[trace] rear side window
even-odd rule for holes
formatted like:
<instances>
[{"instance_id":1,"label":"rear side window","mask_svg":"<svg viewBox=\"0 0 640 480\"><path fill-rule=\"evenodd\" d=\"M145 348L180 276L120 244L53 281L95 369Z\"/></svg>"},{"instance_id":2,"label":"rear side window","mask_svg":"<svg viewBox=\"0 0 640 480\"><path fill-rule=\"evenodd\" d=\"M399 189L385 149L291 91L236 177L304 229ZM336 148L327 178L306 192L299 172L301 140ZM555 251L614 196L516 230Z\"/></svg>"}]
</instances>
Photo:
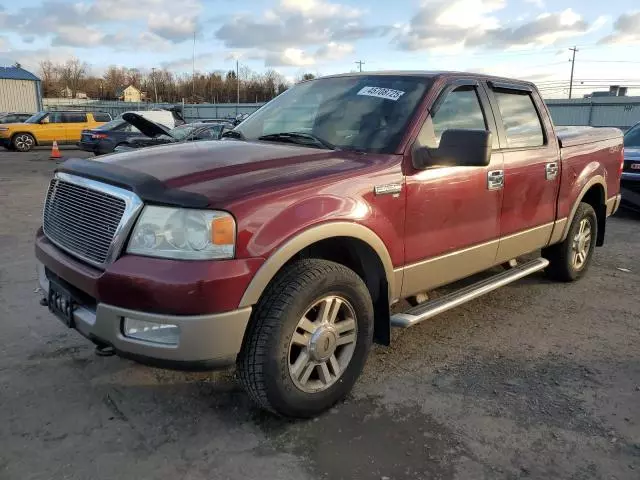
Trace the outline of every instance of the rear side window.
<instances>
[{"instance_id":1,"label":"rear side window","mask_svg":"<svg viewBox=\"0 0 640 480\"><path fill-rule=\"evenodd\" d=\"M87 122L87 117L86 113L78 112L68 112L62 114L62 123L82 123Z\"/></svg>"},{"instance_id":2,"label":"rear side window","mask_svg":"<svg viewBox=\"0 0 640 480\"><path fill-rule=\"evenodd\" d=\"M433 124L435 136L435 143L434 148L438 146L443 132L450 129L462 129L483 130L487 129L486 121L475 87L465 86L456 89L449 93L445 99L441 104L433 117Z\"/></svg>"},{"instance_id":3,"label":"rear side window","mask_svg":"<svg viewBox=\"0 0 640 480\"><path fill-rule=\"evenodd\" d=\"M543 130L539 116L530 94L523 92L514 92L494 91L496 97L506 133L507 141L507 148L517 148L536 147L544 145L544 137Z\"/></svg>"},{"instance_id":4,"label":"rear side window","mask_svg":"<svg viewBox=\"0 0 640 480\"><path fill-rule=\"evenodd\" d=\"M624 136L624 146L630 148L640 148L640 123L628 131Z\"/></svg>"},{"instance_id":5,"label":"rear side window","mask_svg":"<svg viewBox=\"0 0 640 480\"><path fill-rule=\"evenodd\" d=\"M107 122L111 121L111 118L109 114L101 112L96 112L94 113L93 114L94 120L97 122Z\"/></svg>"}]
</instances>

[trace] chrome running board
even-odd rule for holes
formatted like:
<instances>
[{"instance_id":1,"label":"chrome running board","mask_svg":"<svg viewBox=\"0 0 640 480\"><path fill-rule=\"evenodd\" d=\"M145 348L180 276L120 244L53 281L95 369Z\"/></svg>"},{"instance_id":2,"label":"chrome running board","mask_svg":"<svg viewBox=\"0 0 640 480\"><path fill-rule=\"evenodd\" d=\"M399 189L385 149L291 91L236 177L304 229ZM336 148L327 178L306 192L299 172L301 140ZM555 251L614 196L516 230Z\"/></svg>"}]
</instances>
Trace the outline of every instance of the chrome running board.
<instances>
[{"instance_id":1,"label":"chrome running board","mask_svg":"<svg viewBox=\"0 0 640 480\"><path fill-rule=\"evenodd\" d=\"M512 268L508 270L439 298L423 303L404 312L391 315L391 326L406 328L412 326L481 296L545 268L549 265L549 261L543 258L539 258Z\"/></svg>"}]
</instances>

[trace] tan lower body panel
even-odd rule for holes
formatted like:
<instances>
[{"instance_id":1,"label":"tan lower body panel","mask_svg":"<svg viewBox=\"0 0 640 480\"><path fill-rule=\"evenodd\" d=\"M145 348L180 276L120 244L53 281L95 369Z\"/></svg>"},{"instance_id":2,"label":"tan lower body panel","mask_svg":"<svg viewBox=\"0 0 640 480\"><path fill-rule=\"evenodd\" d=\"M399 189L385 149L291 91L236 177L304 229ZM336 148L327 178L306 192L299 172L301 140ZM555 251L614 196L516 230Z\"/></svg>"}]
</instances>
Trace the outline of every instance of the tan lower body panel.
<instances>
[{"instance_id":1,"label":"tan lower body panel","mask_svg":"<svg viewBox=\"0 0 640 480\"><path fill-rule=\"evenodd\" d=\"M531 252L548 245L554 228L554 222L503 237L500 241L495 263L496 264L502 263L517 257Z\"/></svg>"},{"instance_id":2,"label":"tan lower body panel","mask_svg":"<svg viewBox=\"0 0 640 480\"><path fill-rule=\"evenodd\" d=\"M538 249L547 246L554 235L557 239L562 233L566 218L505 237L500 240L495 240L420 262L395 270L397 279L400 273L404 272L401 297L405 298L420 292L436 288L464 278Z\"/></svg>"},{"instance_id":3,"label":"tan lower body panel","mask_svg":"<svg viewBox=\"0 0 640 480\"><path fill-rule=\"evenodd\" d=\"M402 292L402 297L407 297L417 293L438 287L487 269L495 265L495 261L499 240L489 242L454 252L449 254L410 265L405 267Z\"/></svg>"},{"instance_id":4,"label":"tan lower body panel","mask_svg":"<svg viewBox=\"0 0 640 480\"><path fill-rule=\"evenodd\" d=\"M551 245L561 242L563 239L563 235L568 219L564 218L558 220L555 222L549 243Z\"/></svg>"},{"instance_id":5,"label":"tan lower body panel","mask_svg":"<svg viewBox=\"0 0 640 480\"><path fill-rule=\"evenodd\" d=\"M615 196L610 198L606 201L606 211L607 216L610 216L616 213L621 201L621 195L619 194Z\"/></svg>"}]
</instances>

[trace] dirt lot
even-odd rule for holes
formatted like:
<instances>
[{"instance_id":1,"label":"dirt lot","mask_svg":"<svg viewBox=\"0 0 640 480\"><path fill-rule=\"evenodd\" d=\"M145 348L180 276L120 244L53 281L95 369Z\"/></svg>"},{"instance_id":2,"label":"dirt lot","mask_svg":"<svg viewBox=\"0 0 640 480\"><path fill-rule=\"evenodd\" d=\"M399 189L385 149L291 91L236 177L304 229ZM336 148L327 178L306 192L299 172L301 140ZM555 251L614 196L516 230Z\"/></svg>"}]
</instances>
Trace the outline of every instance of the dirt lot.
<instances>
[{"instance_id":1,"label":"dirt lot","mask_svg":"<svg viewBox=\"0 0 640 480\"><path fill-rule=\"evenodd\" d=\"M185 374L147 368L122 359L96 357L90 343L66 328L39 306L31 238L39 224L44 191L55 164L47 160L48 150L25 154L0 152L0 461L0 479L408 479L639 479L640 471L640 217L619 216L609 221L606 247L598 249L589 276L576 284L553 284L536 275L412 329L394 332L393 348L376 348L351 398L322 417L311 421L284 421L254 410L230 373ZM62 154L79 156L83 152L65 150Z\"/></svg>"}]
</instances>

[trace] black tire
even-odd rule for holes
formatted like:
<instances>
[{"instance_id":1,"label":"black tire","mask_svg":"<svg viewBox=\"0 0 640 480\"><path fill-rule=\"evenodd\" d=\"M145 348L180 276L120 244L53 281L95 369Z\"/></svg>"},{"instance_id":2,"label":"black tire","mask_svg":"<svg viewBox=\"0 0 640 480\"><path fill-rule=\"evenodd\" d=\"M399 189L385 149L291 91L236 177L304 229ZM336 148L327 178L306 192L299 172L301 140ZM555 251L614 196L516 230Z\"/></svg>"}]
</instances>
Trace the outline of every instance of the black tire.
<instances>
[{"instance_id":1,"label":"black tire","mask_svg":"<svg viewBox=\"0 0 640 480\"><path fill-rule=\"evenodd\" d=\"M311 417L325 411L348 394L362 371L372 344L374 312L371 297L365 284L356 273L342 265L328 261L316 259L305 259L291 264L272 281L254 310L237 363L239 380L253 401L260 407L283 416L303 418ZM310 393L298 388L292 379L289 368L291 340L299 321L315 303L330 295L337 295L347 300L353 308L357 329L355 346L353 354L338 379L324 390Z\"/></svg>"},{"instance_id":2,"label":"black tire","mask_svg":"<svg viewBox=\"0 0 640 480\"><path fill-rule=\"evenodd\" d=\"M562 242L552 246L543 250L542 255L549 260L550 264L546 269L547 277L558 281L569 282L577 280L586 274L590 265L596 243L598 225L596 213L592 206L586 203L580 203L575 214L566 239ZM574 262L574 243L583 220L588 220L590 228L590 241L584 262L578 268Z\"/></svg>"},{"instance_id":3,"label":"black tire","mask_svg":"<svg viewBox=\"0 0 640 480\"><path fill-rule=\"evenodd\" d=\"M31 134L27 133L16 133L12 138L12 146L14 150L21 152L27 152L31 150L36 144L35 138Z\"/></svg>"}]
</instances>

